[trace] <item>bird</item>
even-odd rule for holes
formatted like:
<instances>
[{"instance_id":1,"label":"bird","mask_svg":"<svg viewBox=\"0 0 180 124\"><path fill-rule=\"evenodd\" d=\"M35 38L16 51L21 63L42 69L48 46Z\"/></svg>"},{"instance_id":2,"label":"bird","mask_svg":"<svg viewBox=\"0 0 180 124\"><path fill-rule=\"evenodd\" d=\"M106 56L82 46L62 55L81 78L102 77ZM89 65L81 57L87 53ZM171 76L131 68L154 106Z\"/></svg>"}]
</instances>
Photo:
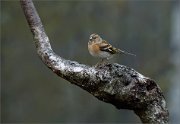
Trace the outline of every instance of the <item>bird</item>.
<instances>
[{"instance_id":1,"label":"bird","mask_svg":"<svg viewBox=\"0 0 180 124\"><path fill-rule=\"evenodd\" d=\"M118 54L122 54L120 53L134 56L136 56L136 55L122 50L114 47L105 40L101 38L98 34L94 33L90 35L88 45L88 50L90 54L94 57L101 58L101 61L98 63L96 64L98 65L105 62L107 60L108 60L114 56L112 55Z\"/></svg>"}]
</instances>

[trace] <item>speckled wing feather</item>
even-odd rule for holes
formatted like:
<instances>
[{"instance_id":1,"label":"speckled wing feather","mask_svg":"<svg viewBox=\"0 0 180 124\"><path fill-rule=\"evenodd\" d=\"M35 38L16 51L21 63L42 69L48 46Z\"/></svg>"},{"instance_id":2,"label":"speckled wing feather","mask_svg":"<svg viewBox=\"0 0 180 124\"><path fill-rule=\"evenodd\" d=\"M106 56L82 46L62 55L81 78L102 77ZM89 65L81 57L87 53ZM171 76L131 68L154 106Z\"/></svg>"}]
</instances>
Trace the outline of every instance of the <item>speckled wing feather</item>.
<instances>
[{"instance_id":1,"label":"speckled wing feather","mask_svg":"<svg viewBox=\"0 0 180 124\"><path fill-rule=\"evenodd\" d=\"M114 47L111 46L113 45L111 45L106 41L104 39L100 45L100 49L101 51L105 51L111 53L112 54L121 53L129 55L136 56L136 55L122 50L118 49Z\"/></svg>"},{"instance_id":2,"label":"speckled wing feather","mask_svg":"<svg viewBox=\"0 0 180 124\"><path fill-rule=\"evenodd\" d=\"M103 51L108 52L112 54L114 54L118 52L118 49L111 47L113 46L108 43L106 42L108 41L103 40L101 44L100 45L100 50Z\"/></svg>"}]
</instances>

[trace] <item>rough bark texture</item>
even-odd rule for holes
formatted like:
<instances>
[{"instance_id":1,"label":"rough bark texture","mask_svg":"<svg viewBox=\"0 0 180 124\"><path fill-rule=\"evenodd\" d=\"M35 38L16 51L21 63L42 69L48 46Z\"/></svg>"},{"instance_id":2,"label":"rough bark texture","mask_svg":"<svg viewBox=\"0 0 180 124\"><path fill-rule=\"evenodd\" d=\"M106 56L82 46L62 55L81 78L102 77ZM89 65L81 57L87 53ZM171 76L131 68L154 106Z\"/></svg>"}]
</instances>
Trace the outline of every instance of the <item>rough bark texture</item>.
<instances>
[{"instance_id":1,"label":"rough bark texture","mask_svg":"<svg viewBox=\"0 0 180 124\"><path fill-rule=\"evenodd\" d=\"M169 117L165 99L162 92L160 88L154 81L149 78L144 76L133 69L122 65L116 64L106 64L102 66L96 67L91 67L74 61L66 60L54 53L49 42L48 37L45 32L43 26L36 10L31 0L20 0L21 5L27 20L30 28L33 35L38 54L41 59L45 64L49 68L55 73L59 76L65 79L73 84L77 85L90 93L99 99L105 102L113 104L116 108L121 109L129 109L134 111L140 118L143 123L168 123Z\"/></svg>"}]
</instances>

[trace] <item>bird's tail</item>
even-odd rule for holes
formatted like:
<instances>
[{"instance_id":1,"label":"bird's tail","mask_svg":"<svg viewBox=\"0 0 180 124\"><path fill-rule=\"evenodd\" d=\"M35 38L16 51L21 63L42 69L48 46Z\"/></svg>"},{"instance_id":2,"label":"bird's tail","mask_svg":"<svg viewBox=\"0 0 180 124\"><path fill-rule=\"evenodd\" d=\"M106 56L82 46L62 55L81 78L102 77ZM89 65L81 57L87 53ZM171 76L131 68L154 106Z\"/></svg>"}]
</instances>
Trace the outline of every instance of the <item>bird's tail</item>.
<instances>
[{"instance_id":1,"label":"bird's tail","mask_svg":"<svg viewBox=\"0 0 180 124\"><path fill-rule=\"evenodd\" d=\"M136 55L122 50L118 49L118 52L121 53L128 55L136 56Z\"/></svg>"}]
</instances>

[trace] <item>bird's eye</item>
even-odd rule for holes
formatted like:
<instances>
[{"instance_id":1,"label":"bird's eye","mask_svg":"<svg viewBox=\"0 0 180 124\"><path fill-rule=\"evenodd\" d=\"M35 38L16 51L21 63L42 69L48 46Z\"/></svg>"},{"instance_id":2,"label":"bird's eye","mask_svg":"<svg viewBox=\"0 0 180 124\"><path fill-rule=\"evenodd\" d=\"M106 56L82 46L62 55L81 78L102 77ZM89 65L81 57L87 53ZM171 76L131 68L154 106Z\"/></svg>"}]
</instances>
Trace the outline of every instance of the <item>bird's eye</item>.
<instances>
[{"instance_id":1,"label":"bird's eye","mask_svg":"<svg viewBox=\"0 0 180 124\"><path fill-rule=\"evenodd\" d=\"M92 40L96 39L96 37L92 37L94 36L90 37L90 40L94 39Z\"/></svg>"}]
</instances>

